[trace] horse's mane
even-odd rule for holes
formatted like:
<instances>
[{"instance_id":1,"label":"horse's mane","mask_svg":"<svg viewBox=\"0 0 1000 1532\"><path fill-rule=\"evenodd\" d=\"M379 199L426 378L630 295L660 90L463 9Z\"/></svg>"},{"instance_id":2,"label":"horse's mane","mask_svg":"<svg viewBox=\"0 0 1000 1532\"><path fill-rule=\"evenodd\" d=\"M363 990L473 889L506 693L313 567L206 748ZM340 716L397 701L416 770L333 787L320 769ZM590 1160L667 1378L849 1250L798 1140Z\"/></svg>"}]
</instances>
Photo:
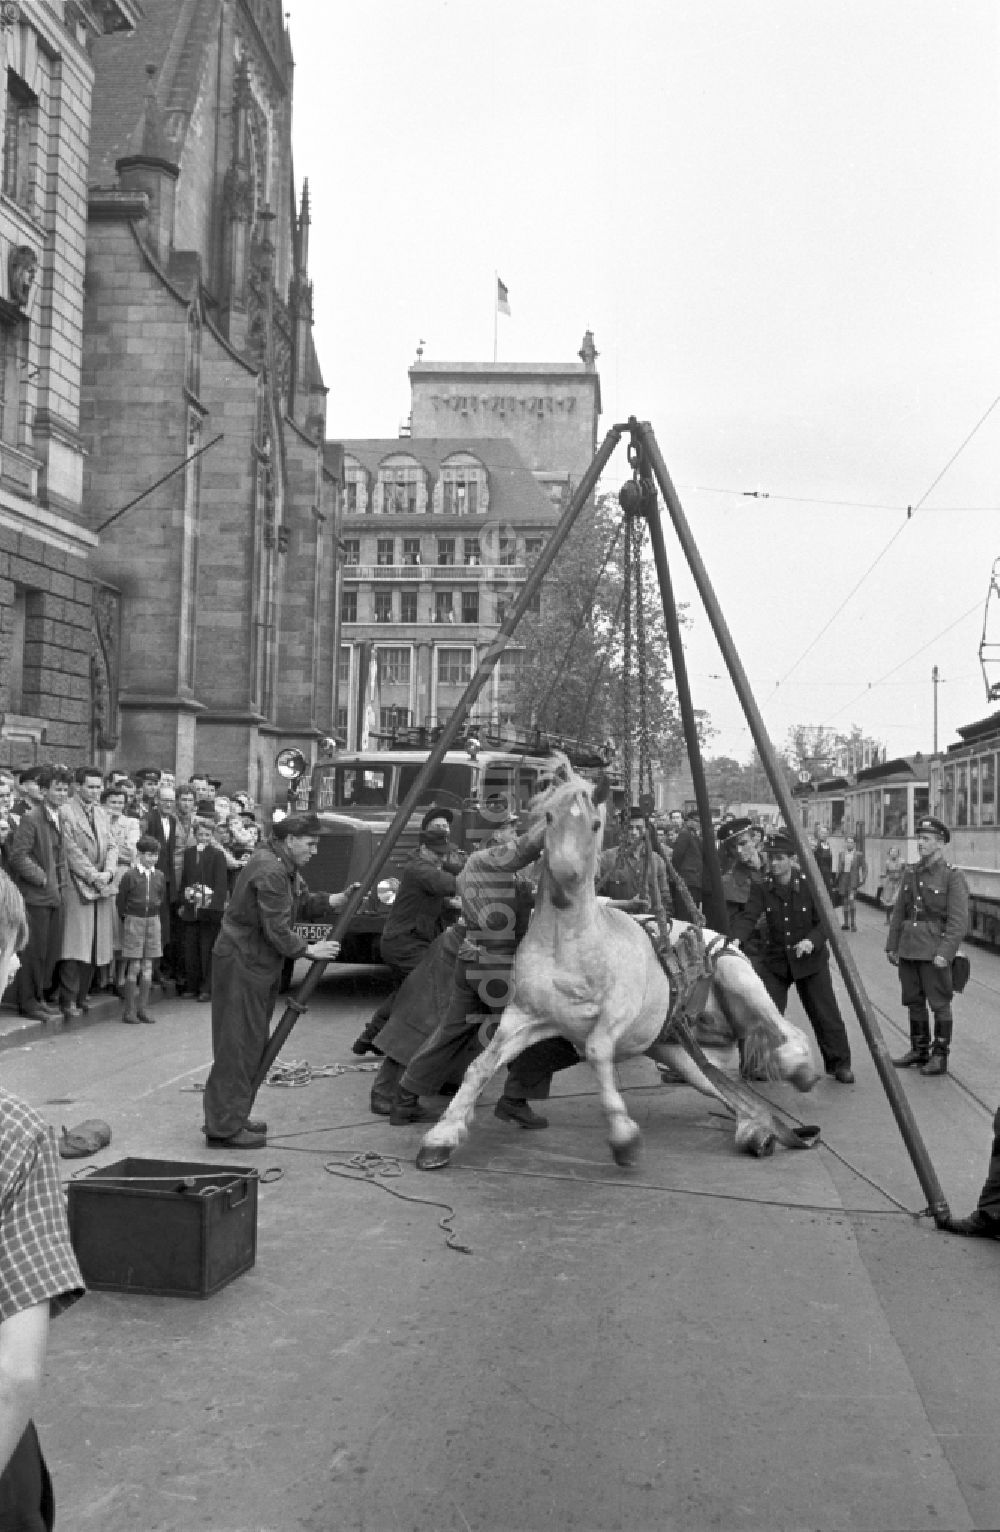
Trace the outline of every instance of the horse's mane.
<instances>
[{"instance_id":1,"label":"horse's mane","mask_svg":"<svg viewBox=\"0 0 1000 1532\"><path fill-rule=\"evenodd\" d=\"M713 985L713 995L735 1037L741 1038L741 1026L746 1028L742 1033L742 1071L751 1078L764 1073L769 1079L780 1079L775 1050L776 1044L784 1040L779 1028L771 1017L756 1008L735 1007L732 1003L732 998L721 985ZM745 955L740 954L747 963Z\"/></svg>"}]
</instances>

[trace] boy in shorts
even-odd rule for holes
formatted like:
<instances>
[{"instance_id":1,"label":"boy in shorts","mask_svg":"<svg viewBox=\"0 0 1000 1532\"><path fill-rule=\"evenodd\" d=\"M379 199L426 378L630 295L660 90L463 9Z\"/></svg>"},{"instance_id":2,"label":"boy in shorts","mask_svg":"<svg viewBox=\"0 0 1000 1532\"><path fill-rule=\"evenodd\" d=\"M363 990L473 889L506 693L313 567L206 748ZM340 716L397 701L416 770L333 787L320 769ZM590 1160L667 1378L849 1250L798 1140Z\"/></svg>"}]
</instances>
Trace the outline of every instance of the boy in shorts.
<instances>
[{"instance_id":1,"label":"boy in shorts","mask_svg":"<svg viewBox=\"0 0 1000 1532\"><path fill-rule=\"evenodd\" d=\"M144 833L137 842L137 864L125 871L117 895L117 906L122 928L122 957L125 963L124 1002L122 1022L128 1024L151 1023L155 1020L147 1011L151 990L153 962L162 956L161 932L159 913L165 894L165 875L156 865L161 849L159 840Z\"/></svg>"}]
</instances>

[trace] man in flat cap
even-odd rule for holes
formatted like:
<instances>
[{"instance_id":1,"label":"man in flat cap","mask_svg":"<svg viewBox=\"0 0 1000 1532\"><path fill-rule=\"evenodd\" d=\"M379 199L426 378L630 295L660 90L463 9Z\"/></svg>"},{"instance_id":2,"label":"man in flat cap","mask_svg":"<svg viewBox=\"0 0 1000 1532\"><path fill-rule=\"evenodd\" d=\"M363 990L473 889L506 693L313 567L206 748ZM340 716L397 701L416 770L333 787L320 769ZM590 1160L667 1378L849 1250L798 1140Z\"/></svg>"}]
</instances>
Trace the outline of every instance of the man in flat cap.
<instances>
[{"instance_id":1,"label":"man in flat cap","mask_svg":"<svg viewBox=\"0 0 1000 1532\"><path fill-rule=\"evenodd\" d=\"M953 1028L952 999L952 962L969 925L969 889L964 875L945 861L944 848L951 836L943 820L927 814L915 826L919 863L904 868L901 886L892 911L886 945L887 960L899 969L902 1002L909 1012L910 1049L892 1063L898 1068L918 1067L923 1076L946 1075ZM934 1035L931 1041L929 1010L934 1016Z\"/></svg>"},{"instance_id":2,"label":"man in flat cap","mask_svg":"<svg viewBox=\"0 0 1000 1532\"><path fill-rule=\"evenodd\" d=\"M613 847L601 853L596 874L596 888L598 893L618 903L653 909L656 894L668 918L674 913L666 865L663 857L647 841L643 809L634 806L630 810L627 836L617 848Z\"/></svg>"},{"instance_id":3,"label":"man in flat cap","mask_svg":"<svg viewBox=\"0 0 1000 1532\"><path fill-rule=\"evenodd\" d=\"M404 865L398 889L384 926L380 942L380 956L392 973L393 987L352 1045L354 1054L382 1053L374 1041L389 1017L394 999L405 978L415 970L447 923L447 912L453 910L457 892L456 877L464 865L465 855L450 841L450 828L454 818L452 809L434 805L424 815L420 824L418 849Z\"/></svg>"},{"instance_id":4,"label":"man in flat cap","mask_svg":"<svg viewBox=\"0 0 1000 1532\"><path fill-rule=\"evenodd\" d=\"M729 935L741 941L747 940L763 917L765 928L764 951L752 962L782 1015L785 1011L789 989L793 983L814 1031L826 1073L842 1084L854 1084L849 1041L833 988L826 937L804 875L793 866L794 844L786 832L777 832L770 841L770 874L752 886L742 912L731 918Z\"/></svg>"},{"instance_id":5,"label":"man in flat cap","mask_svg":"<svg viewBox=\"0 0 1000 1532\"><path fill-rule=\"evenodd\" d=\"M254 1097L253 1081L266 1047L284 961L288 958L332 961L339 953L340 943L327 940L309 944L292 930L296 921L321 922L345 905L356 884L340 893L310 893L300 871L318 849L321 824L316 815L291 814L273 826L269 841L253 853L238 876L213 951L212 1011L213 1063L204 1093L205 1137L210 1144L249 1150L266 1145L267 1124L249 1117Z\"/></svg>"}]
</instances>

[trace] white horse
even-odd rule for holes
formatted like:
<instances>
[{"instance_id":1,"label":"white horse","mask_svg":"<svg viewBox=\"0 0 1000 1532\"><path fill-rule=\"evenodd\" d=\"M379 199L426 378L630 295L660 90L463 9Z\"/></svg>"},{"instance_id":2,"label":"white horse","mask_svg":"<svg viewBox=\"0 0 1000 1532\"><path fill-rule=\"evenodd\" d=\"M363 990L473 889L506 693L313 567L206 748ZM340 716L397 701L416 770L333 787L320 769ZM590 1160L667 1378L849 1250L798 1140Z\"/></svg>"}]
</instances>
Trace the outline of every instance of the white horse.
<instances>
[{"instance_id":1,"label":"white horse","mask_svg":"<svg viewBox=\"0 0 1000 1532\"><path fill-rule=\"evenodd\" d=\"M422 1169L440 1168L466 1137L476 1101L493 1075L531 1044L557 1035L569 1038L595 1070L614 1160L622 1166L635 1163L641 1133L615 1083L614 1061L644 1053L671 1067L700 1092L721 1100L736 1119L736 1145L758 1155L772 1153L776 1141L799 1148L819 1130L789 1130L777 1121L764 1101L724 1073L681 1025L678 1037L659 1038L672 1007L671 984L648 935L631 916L598 900L595 890L595 868L604 829L604 792L572 773L566 781L553 784L532 806L531 819L544 812L546 823L542 868L532 920L515 956L513 994L491 1042L473 1063L443 1117L425 1134L416 1164ZM706 942L719 950L707 996L698 1003L704 1022L719 1036L743 1039L745 1060L803 1091L810 1090L818 1077L806 1035L781 1015L745 956L706 930ZM670 942L676 942L688 924L673 921Z\"/></svg>"}]
</instances>

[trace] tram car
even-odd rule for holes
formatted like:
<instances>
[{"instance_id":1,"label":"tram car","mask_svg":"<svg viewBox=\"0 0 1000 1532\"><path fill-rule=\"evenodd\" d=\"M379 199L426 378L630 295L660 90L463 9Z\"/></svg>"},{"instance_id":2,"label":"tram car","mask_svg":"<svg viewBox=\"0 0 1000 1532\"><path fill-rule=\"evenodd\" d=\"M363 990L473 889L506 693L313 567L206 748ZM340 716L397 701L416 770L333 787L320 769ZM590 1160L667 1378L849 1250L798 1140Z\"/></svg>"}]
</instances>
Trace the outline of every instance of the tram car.
<instances>
[{"instance_id":1,"label":"tram car","mask_svg":"<svg viewBox=\"0 0 1000 1532\"><path fill-rule=\"evenodd\" d=\"M873 902L879 899L884 868L889 851L894 848L900 851L904 863L917 861L915 824L930 809L930 761L919 754L889 760L858 771L856 775L796 784L792 791L801 817L799 823L812 841L817 826L826 827L836 867L838 855L844 848L847 837L852 836L865 858L867 876L858 896Z\"/></svg>"},{"instance_id":2,"label":"tram car","mask_svg":"<svg viewBox=\"0 0 1000 1532\"><path fill-rule=\"evenodd\" d=\"M970 888L970 936L1000 946L1000 828L998 824L998 754L1000 750L1000 711L958 729L959 741L929 759L930 810L948 825L952 836L946 852L949 861L963 869Z\"/></svg>"}]
</instances>

